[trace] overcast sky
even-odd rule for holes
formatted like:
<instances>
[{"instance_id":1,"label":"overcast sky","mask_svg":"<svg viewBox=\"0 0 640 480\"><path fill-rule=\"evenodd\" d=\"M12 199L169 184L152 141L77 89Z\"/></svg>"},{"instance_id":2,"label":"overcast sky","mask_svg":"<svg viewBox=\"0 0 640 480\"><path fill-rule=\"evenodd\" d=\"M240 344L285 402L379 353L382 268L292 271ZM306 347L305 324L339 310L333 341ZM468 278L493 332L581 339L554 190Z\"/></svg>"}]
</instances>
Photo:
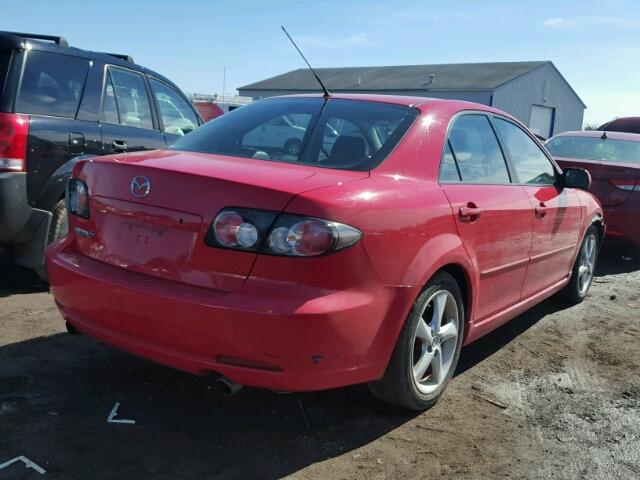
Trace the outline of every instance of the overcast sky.
<instances>
[{"instance_id":1,"label":"overcast sky","mask_svg":"<svg viewBox=\"0 0 640 480\"><path fill-rule=\"evenodd\" d=\"M110 0L104 3L82 0L1 2L0 29L64 35L71 45L94 50L128 53L139 63L167 76L187 92L220 93L223 85L223 67L227 67L226 92L233 93L237 87L303 66L301 61L278 27L284 23L314 66L321 67L504 61L552 60L586 104L585 122L599 124L618 116L640 115L640 0L507 1L503 0L463 1L405 1L401 2L366 0L314 1L271 1L265 0L225 2L209 1Z\"/></svg>"}]
</instances>

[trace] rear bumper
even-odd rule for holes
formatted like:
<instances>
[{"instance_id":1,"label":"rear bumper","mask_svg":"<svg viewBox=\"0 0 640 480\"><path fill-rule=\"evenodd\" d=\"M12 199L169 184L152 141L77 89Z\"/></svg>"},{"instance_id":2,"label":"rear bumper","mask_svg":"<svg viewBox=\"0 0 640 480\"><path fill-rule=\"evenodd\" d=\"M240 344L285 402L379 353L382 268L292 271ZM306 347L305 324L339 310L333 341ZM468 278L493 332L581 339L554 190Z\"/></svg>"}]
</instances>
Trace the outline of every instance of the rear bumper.
<instances>
[{"instance_id":1,"label":"rear bumper","mask_svg":"<svg viewBox=\"0 0 640 480\"><path fill-rule=\"evenodd\" d=\"M640 192L633 192L625 202L618 206L605 208L605 220L607 224L607 237L614 238L628 242L640 248Z\"/></svg>"},{"instance_id":2,"label":"rear bumper","mask_svg":"<svg viewBox=\"0 0 640 480\"><path fill-rule=\"evenodd\" d=\"M32 210L28 202L26 183L26 173L9 173L0 173L0 244L10 244L19 243L24 236L22 232L31 216Z\"/></svg>"},{"instance_id":3,"label":"rear bumper","mask_svg":"<svg viewBox=\"0 0 640 480\"><path fill-rule=\"evenodd\" d=\"M377 285L365 290L326 291L299 285L249 278L239 290L226 292L191 286L128 271L80 255L73 247L72 240L66 239L47 250L47 270L52 292L63 316L78 330L128 352L174 368L196 374L219 373L240 384L276 390L301 391L319 390L375 380L383 374L401 326L418 290L411 288L391 288ZM252 367L228 364L228 357L253 362Z\"/></svg>"}]
</instances>

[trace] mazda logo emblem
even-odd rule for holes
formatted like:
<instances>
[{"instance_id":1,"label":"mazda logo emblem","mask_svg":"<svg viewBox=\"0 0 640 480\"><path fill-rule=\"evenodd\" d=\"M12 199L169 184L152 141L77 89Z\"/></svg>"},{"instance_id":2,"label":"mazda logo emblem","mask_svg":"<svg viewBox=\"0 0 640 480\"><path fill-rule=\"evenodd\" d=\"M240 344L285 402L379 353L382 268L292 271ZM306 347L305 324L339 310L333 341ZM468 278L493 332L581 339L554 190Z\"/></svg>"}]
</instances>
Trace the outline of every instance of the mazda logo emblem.
<instances>
[{"instance_id":1,"label":"mazda logo emblem","mask_svg":"<svg viewBox=\"0 0 640 480\"><path fill-rule=\"evenodd\" d=\"M151 182L147 177L143 176L137 176L132 179L130 186L130 190L132 195L138 198L142 198L147 196L151 190Z\"/></svg>"}]
</instances>

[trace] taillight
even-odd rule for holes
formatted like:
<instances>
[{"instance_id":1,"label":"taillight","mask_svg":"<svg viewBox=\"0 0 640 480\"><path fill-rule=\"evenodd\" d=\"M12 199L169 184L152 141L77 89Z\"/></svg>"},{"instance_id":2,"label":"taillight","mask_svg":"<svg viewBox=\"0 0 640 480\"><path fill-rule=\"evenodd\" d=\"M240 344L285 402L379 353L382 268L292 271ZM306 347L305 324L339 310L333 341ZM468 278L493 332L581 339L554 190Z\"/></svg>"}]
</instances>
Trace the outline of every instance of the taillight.
<instances>
[{"instance_id":1,"label":"taillight","mask_svg":"<svg viewBox=\"0 0 640 480\"><path fill-rule=\"evenodd\" d=\"M316 256L343 249L354 244L362 238L362 234L358 229L341 223L310 217L258 210L234 208L225 208L216 216L205 238L208 245L274 255L297 256Z\"/></svg>"},{"instance_id":2,"label":"taillight","mask_svg":"<svg viewBox=\"0 0 640 480\"><path fill-rule=\"evenodd\" d=\"M70 213L87 219L90 217L89 206L89 196L87 184L83 181L76 178L71 178L68 182L67 187L66 198L67 208Z\"/></svg>"},{"instance_id":3,"label":"taillight","mask_svg":"<svg viewBox=\"0 0 640 480\"><path fill-rule=\"evenodd\" d=\"M26 171L27 142L29 127L29 117L25 115L6 113L0 113L0 171L5 171L22 172Z\"/></svg>"},{"instance_id":4,"label":"taillight","mask_svg":"<svg viewBox=\"0 0 640 480\"><path fill-rule=\"evenodd\" d=\"M615 179L610 181L615 187L621 190L628 191L640 191L640 180L626 179Z\"/></svg>"}]
</instances>

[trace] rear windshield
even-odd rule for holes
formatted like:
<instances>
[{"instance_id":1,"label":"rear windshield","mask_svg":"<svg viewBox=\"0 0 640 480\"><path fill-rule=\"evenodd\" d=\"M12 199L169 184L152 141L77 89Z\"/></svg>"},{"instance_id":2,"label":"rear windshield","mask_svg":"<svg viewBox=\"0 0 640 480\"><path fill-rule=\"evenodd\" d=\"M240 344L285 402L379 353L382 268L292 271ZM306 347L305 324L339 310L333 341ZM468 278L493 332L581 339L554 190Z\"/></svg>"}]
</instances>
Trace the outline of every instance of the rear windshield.
<instances>
[{"instance_id":1,"label":"rear windshield","mask_svg":"<svg viewBox=\"0 0 640 480\"><path fill-rule=\"evenodd\" d=\"M640 163L640 141L636 141L609 139L604 139L597 137L560 136L552 139L545 145L548 150L553 156L579 158L600 161L623 163Z\"/></svg>"},{"instance_id":2,"label":"rear windshield","mask_svg":"<svg viewBox=\"0 0 640 480\"><path fill-rule=\"evenodd\" d=\"M338 169L363 171L373 169L382 162L399 141L418 115L418 111L406 106L354 100L311 98L283 98L264 100L242 107L213 120L172 144L171 149L228 155L269 161L286 162Z\"/></svg>"},{"instance_id":3,"label":"rear windshield","mask_svg":"<svg viewBox=\"0 0 640 480\"><path fill-rule=\"evenodd\" d=\"M0 95L2 95L4 88L5 83L7 76L11 54L11 50L0 49Z\"/></svg>"},{"instance_id":4,"label":"rear windshield","mask_svg":"<svg viewBox=\"0 0 640 480\"><path fill-rule=\"evenodd\" d=\"M85 59L63 55L34 51L28 53L27 61L15 107L16 112L74 118L76 114L89 68L89 61Z\"/></svg>"}]
</instances>

